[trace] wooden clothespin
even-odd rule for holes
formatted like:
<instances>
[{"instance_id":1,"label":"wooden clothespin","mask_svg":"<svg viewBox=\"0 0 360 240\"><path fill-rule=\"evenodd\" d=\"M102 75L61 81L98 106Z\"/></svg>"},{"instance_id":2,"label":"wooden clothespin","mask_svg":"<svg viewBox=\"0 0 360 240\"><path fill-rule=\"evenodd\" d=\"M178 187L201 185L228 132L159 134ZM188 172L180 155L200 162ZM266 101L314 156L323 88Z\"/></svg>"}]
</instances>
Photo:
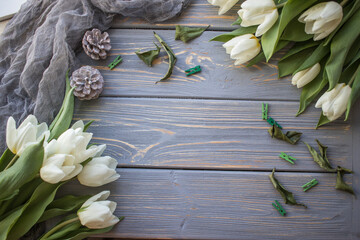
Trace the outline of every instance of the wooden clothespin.
<instances>
[{"instance_id":1,"label":"wooden clothespin","mask_svg":"<svg viewBox=\"0 0 360 240\"><path fill-rule=\"evenodd\" d=\"M286 211L285 210L280 203L276 200L275 199L275 203L272 203L273 207L278 210L278 211L282 216L286 215Z\"/></svg>"},{"instance_id":2,"label":"wooden clothespin","mask_svg":"<svg viewBox=\"0 0 360 240\"><path fill-rule=\"evenodd\" d=\"M263 120L267 120L268 118L268 104L266 103L267 104L262 103L262 118Z\"/></svg>"},{"instance_id":3,"label":"wooden clothespin","mask_svg":"<svg viewBox=\"0 0 360 240\"><path fill-rule=\"evenodd\" d=\"M292 164L294 164L294 161L297 159L283 152L280 152L282 153L278 156L281 158L291 163Z\"/></svg>"},{"instance_id":4,"label":"wooden clothespin","mask_svg":"<svg viewBox=\"0 0 360 240\"><path fill-rule=\"evenodd\" d=\"M110 69L111 70L117 66L122 60L122 59L120 55L116 57L113 62L111 62L108 66Z\"/></svg>"},{"instance_id":5,"label":"wooden clothespin","mask_svg":"<svg viewBox=\"0 0 360 240\"><path fill-rule=\"evenodd\" d=\"M278 128L282 129L282 125L281 127L273 118L269 117L267 120L268 123L273 126L275 124Z\"/></svg>"},{"instance_id":6,"label":"wooden clothespin","mask_svg":"<svg viewBox=\"0 0 360 240\"><path fill-rule=\"evenodd\" d=\"M200 65L196 66L196 67L185 70L186 76L189 76L198 72L201 72L201 66Z\"/></svg>"},{"instance_id":7,"label":"wooden clothespin","mask_svg":"<svg viewBox=\"0 0 360 240\"><path fill-rule=\"evenodd\" d=\"M302 186L304 192L305 192L311 188L317 185L318 183L318 182L315 178L313 179L307 183Z\"/></svg>"}]
</instances>

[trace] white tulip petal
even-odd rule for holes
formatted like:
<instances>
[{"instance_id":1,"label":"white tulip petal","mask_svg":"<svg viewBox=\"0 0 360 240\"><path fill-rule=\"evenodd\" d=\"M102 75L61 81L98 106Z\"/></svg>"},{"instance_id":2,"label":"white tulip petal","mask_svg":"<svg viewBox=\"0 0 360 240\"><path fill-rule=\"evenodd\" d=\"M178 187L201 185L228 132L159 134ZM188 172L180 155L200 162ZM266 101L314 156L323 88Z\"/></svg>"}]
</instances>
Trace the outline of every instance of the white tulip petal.
<instances>
[{"instance_id":1,"label":"white tulip petal","mask_svg":"<svg viewBox=\"0 0 360 240\"><path fill-rule=\"evenodd\" d=\"M274 25L278 18L278 13L277 9L274 9L271 13L266 15L264 20L258 27L255 36L258 37L264 34L265 33Z\"/></svg>"},{"instance_id":2,"label":"white tulip petal","mask_svg":"<svg viewBox=\"0 0 360 240\"><path fill-rule=\"evenodd\" d=\"M84 122L82 120L78 120L80 121L75 122L72 126L71 128L75 130L75 129L80 128L82 132L84 129Z\"/></svg>"},{"instance_id":3,"label":"white tulip petal","mask_svg":"<svg viewBox=\"0 0 360 240\"><path fill-rule=\"evenodd\" d=\"M50 165L43 166L40 170L40 175L43 181L53 184L55 184L59 182L65 177L65 173L58 167L56 165L48 164Z\"/></svg>"},{"instance_id":4,"label":"white tulip petal","mask_svg":"<svg viewBox=\"0 0 360 240\"><path fill-rule=\"evenodd\" d=\"M16 154L16 137L17 139L16 132L16 123L14 119L15 118L9 117L7 122L6 135L6 141L7 145L11 152L12 152Z\"/></svg>"},{"instance_id":5,"label":"white tulip petal","mask_svg":"<svg viewBox=\"0 0 360 240\"><path fill-rule=\"evenodd\" d=\"M35 116L34 115L30 115L24 120L23 121L18 128L19 129L23 128L27 125L29 124L32 125L38 125L38 122Z\"/></svg>"},{"instance_id":6,"label":"white tulip petal","mask_svg":"<svg viewBox=\"0 0 360 240\"><path fill-rule=\"evenodd\" d=\"M332 119L328 119L332 121L340 117L346 111L349 99L350 99L351 92L352 90L350 86L346 85L347 86L344 86L336 97L333 103L333 110L334 108Z\"/></svg>"},{"instance_id":7,"label":"white tulip petal","mask_svg":"<svg viewBox=\"0 0 360 240\"><path fill-rule=\"evenodd\" d=\"M86 201L81 207L82 208L84 208L88 206L92 203L96 201L101 200L99 201L106 200L110 195L110 191L103 191L93 196Z\"/></svg>"},{"instance_id":8,"label":"white tulip petal","mask_svg":"<svg viewBox=\"0 0 360 240\"><path fill-rule=\"evenodd\" d=\"M297 85L297 88L301 88L305 86L305 85L309 83L316 78L316 76L320 73L321 67L319 63L316 63L315 65L309 68L299 72L294 75L293 80L293 85ZM295 81L295 84L294 83Z\"/></svg>"},{"instance_id":9,"label":"white tulip petal","mask_svg":"<svg viewBox=\"0 0 360 240\"><path fill-rule=\"evenodd\" d=\"M81 164L76 164L72 166L68 169L72 169L72 171L67 173L65 177L61 180L64 181L68 180L76 176L82 171L83 167ZM64 166L63 168L65 168Z\"/></svg>"}]
</instances>

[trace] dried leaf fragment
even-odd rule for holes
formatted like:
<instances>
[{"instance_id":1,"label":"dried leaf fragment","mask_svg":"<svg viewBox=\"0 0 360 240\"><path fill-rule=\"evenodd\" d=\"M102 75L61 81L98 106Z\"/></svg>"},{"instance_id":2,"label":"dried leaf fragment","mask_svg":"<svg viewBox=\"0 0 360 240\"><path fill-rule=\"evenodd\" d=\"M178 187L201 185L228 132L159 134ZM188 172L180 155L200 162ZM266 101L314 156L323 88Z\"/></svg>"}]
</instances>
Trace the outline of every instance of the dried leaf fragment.
<instances>
[{"instance_id":1,"label":"dried leaf fragment","mask_svg":"<svg viewBox=\"0 0 360 240\"><path fill-rule=\"evenodd\" d=\"M287 142L294 145L295 144L298 142L302 134L302 133L294 131L289 131L284 134L280 128L279 128L274 124L273 126L268 129L268 131L272 138L276 138Z\"/></svg>"},{"instance_id":2,"label":"dried leaf fragment","mask_svg":"<svg viewBox=\"0 0 360 240\"><path fill-rule=\"evenodd\" d=\"M335 188L339 190L342 190L350 193L354 195L355 195L353 188L344 181L343 176L346 173L352 173L352 171L348 169L338 166L336 170L337 170L337 177L336 184Z\"/></svg>"},{"instance_id":3,"label":"dried leaf fragment","mask_svg":"<svg viewBox=\"0 0 360 240\"><path fill-rule=\"evenodd\" d=\"M154 33L154 35L160 43L164 50L165 50L169 57L169 65L168 70L164 77L158 81L155 83L157 83L160 81L165 80L171 76L174 66L177 60L177 59L173 51L172 50L163 40L156 32L152 32Z\"/></svg>"},{"instance_id":4,"label":"dried leaf fragment","mask_svg":"<svg viewBox=\"0 0 360 240\"><path fill-rule=\"evenodd\" d=\"M144 63L150 67L152 66L152 62L157 58L160 52L160 47L155 44L156 48L156 49L143 52L140 52L140 50L137 51L136 54Z\"/></svg>"},{"instance_id":5,"label":"dried leaf fragment","mask_svg":"<svg viewBox=\"0 0 360 240\"><path fill-rule=\"evenodd\" d=\"M195 27L191 27L176 25L175 40L180 40L186 43L187 42L200 36L206 29L210 27L210 25L207 25L209 26L205 28Z\"/></svg>"},{"instance_id":6,"label":"dried leaf fragment","mask_svg":"<svg viewBox=\"0 0 360 240\"><path fill-rule=\"evenodd\" d=\"M285 204L298 205L305 206L303 207L307 208L306 205L302 204L297 202L294 197L292 192L287 191L279 182L275 177L274 175L275 171L275 167L272 172L269 176L270 179L274 187L281 195L284 200Z\"/></svg>"}]
</instances>

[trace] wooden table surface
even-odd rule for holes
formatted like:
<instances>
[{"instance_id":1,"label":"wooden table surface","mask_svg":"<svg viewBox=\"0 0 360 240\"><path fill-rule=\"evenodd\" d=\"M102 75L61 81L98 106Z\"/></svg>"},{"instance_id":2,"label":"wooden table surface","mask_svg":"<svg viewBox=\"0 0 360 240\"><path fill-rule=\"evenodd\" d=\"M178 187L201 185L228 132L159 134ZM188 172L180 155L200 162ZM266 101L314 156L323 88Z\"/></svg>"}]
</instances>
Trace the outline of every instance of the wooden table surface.
<instances>
[{"instance_id":1,"label":"wooden table surface","mask_svg":"<svg viewBox=\"0 0 360 240\"><path fill-rule=\"evenodd\" d=\"M301 117L295 117L300 91L290 84L290 78L278 79L276 61L279 55L269 63L261 63L253 67L235 66L219 42L209 42L210 38L235 28L231 24L236 18L236 8L223 16L217 16L217 8L210 5L204 0L195 0L180 18L158 24L151 24L139 19L118 17L109 31L112 45L111 56L103 61L93 61L82 52L78 55L84 65L90 65L100 70L104 77L106 86L99 100L76 102L75 119L95 120L89 131L94 132L94 143L106 143L108 147L105 153L117 159L121 177L118 181L99 188L90 189L93 194L105 189L111 189L111 199L118 203L116 214L125 217L124 221L114 227L113 231L101 237L129 239L292 239L360 239L360 200L347 193L334 189L336 174L325 172L314 163L304 144L300 143L294 146L270 137L267 131L269 124L261 119L261 102L269 102L269 115L275 119L287 130L303 131L302 139L315 147L315 137L329 147L328 156L334 166L339 165L354 170L354 174L345 177L359 195L359 175L360 111L354 111L349 121L345 122L341 119L318 130L314 130L320 111L312 106ZM162 52L153 67L148 67L133 53L139 49L146 50L154 48L153 29L173 48L178 59L172 76L169 81L153 84L165 74L168 66L166 53ZM307 204L306 208L282 204L288 213L284 218L270 205L276 199L283 203L280 195L273 187L268 177L273 167L277 169L277 179L293 192L298 201ZM174 40L176 24L191 26L211 26L202 36L186 44ZM89 189L74 182L64 189L62 193L78 193ZM320 184L307 192L303 192L301 186L313 178L317 178ZM292 165L277 156L283 151L297 158L296 164ZM201 64L202 73L186 77L184 70ZM123 56L123 62L111 72L107 66L118 55Z\"/></svg>"}]
</instances>

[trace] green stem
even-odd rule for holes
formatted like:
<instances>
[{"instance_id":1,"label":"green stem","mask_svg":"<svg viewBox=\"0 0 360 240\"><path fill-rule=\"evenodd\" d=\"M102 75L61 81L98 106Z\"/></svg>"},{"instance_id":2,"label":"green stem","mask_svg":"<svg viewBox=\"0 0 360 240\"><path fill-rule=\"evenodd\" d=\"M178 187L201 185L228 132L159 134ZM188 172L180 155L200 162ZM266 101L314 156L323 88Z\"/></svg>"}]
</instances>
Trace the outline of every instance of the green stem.
<instances>
[{"instance_id":1,"label":"green stem","mask_svg":"<svg viewBox=\"0 0 360 240\"><path fill-rule=\"evenodd\" d=\"M344 6L348 1L349 0L344 0L339 4L342 6Z\"/></svg>"},{"instance_id":2,"label":"green stem","mask_svg":"<svg viewBox=\"0 0 360 240\"><path fill-rule=\"evenodd\" d=\"M16 161L19 156L17 155L15 155L12 159L7 165L4 170L5 170L12 166L12 164Z\"/></svg>"},{"instance_id":3,"label":"green stem","mask_svg":"<svg viewBox=\"0 0 360 240\"><path fill-rule=\"evenodd\" d=\"M275 6L278 8L278 9L283 7L286 3L285 1L284 3L282 3ZM345 1L347 0L343 0Z\"/></svg>"},{"instance_id":4,"label":"green stem","mask_svg":"<svg viewBox=\"0 0 360 240\"><path fill-rule=\"evenodd\" d=\"M58 230L71 223L74 222L78 221L80 219L77 217L70 219L61 223L57 225L45 234L40 240L44 240L53 234Z\"/></svg>"},{"instance_id":5,"label":"green stem","mask_svg":"<svg viewBox=\"0 0 360 240\"><path fill-rule=\"evenodd\" d=\"M360 70L360 66L359 66L353 75L351 79L348 84L350 86L351 86L357 75Z\"/></svg>"}]
</instances>

